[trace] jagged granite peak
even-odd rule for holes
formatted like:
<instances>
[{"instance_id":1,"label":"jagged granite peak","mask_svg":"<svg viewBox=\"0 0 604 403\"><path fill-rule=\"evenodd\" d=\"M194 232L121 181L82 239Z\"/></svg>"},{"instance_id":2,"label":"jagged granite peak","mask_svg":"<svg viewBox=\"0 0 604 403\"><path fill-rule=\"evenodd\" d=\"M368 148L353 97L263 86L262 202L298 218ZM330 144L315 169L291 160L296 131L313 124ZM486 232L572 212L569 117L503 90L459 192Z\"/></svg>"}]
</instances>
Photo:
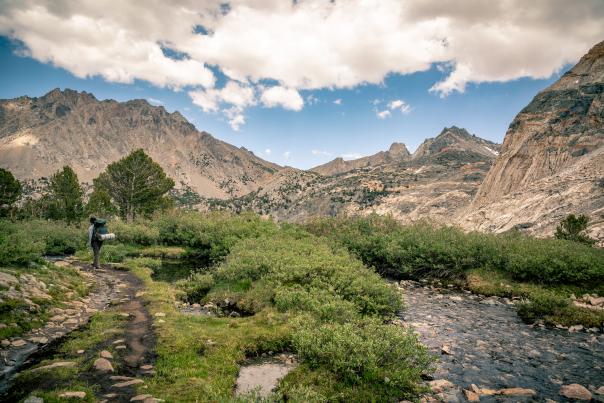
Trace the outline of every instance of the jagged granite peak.
<instances>
[{"instance_id":1,"label":"jagged granite peak","mask_svg":"<svg viewBox=\"0 0 604 403\"><path fill-rule=\"evenodd\" d=\"M416 150L412 156L412 160L419 160L434 157L444 152L462 152L472 153L487 158L494 158L499 154L500 145L471 134L465 129L453 126L449 127L445 127L437 137L426 139Z\"/></svg>"},{"instance_id":2,"label":"jagged granite peak","mask_svg":"<svg viewBox=\"0 0 604 403\"><path fill-rule=\"evenodd\" d=\"M411 155L407 148L405 144L403 143L393 142L395 143L392 143L388 151L388 153L392 156L403 156L408 157Z\"/></svg>"},{"instance_id":3,"label":"jagged granite peak","mask_svg":"<svg viewBox=\"0 0 604 403\"><path fill-rule=\"evenodd\" d=\"M338 157L328 163L312 168L311 171L319 173L323 175L335 175L357 169L371 167L394 162L401 162L409 159L410 154L404 144L395 142L390 147L388 151L381 151L373 155L351 160L345 160L341 157Z\"/></svg>"},{"instance_id":4,"label":"jagged granite peak","mask_svg":"<svg viewBox=\"0 0 604 403\"><path fill-rule=\"evenodd\" d=\"M251 153L216 139L208 133L199 131L178 112L169 113L163 106L155 106L142 99L119 102L112 100L99 101L91 93L55 89L40 97L23 97L0 101L0 167L10 169L19 179L35 179L48 176L65 165L73 166L81 181L90 183L108 164L121 158L136 149L142 148L165 169L168 175L175 179L177 184L185 183L203 196L223 198L245 194L256 189L282 167L260 159Z\"/></svg>"},{"instance_id":5,"label":"jagged granite peak","mask_svg":"<svg viewBox=\"0 0 604 403\"><path fill-rule=\"evenodd\" d=\"M533 99L515 118L508 128L500 154L490 170L461 223L466 228L501 232L521 226L528 232L538 235L551 236L558 222L569 213L590 215L592 236L604 241L604 223L602 219L604 208L604 192L602 180L604 174L604 41L593 47L579 62L556 82L536 95Z\"/></svg>"}]
</instances>

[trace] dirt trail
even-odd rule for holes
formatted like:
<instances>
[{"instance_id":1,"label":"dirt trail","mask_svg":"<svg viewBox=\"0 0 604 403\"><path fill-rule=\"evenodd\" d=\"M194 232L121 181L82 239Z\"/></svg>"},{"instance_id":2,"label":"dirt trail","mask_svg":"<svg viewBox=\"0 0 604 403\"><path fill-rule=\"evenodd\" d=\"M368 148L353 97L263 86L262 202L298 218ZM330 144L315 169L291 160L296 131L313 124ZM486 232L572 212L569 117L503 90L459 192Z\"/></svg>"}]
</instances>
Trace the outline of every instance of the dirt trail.
<instances>
[{"instance_id":1,"label":"dirt trail","mask_svg":"<svg viewBox=\"0 0 604 403\"><path fill-rule=\"evenodd\" d=\"M96 363L85 372L79 372L78 376L88 384L97 386L95 391L97 399L115 402L128 402L135 397L140 401L150 402L156 401L151 395L138 395L135 389L144 383L144 378L154 374L154 354L155 338L152 327L153 322L141 298L143 286L141 280L128 271L116 270L105 264L102 270L94 270L87 264L75 261L58 261L62 265L72 265L79 268L84 274L89 273L96 284L95 291L88 296L88 305L95 306L94 310L90 308L90 313L102 310L111 310L129 319L123 328L110 333L106 339L87 351L82 352L86 362ZM88 323L89 315L78 322L77 326L67 329L48 351L42 346L28 353L14 372L22 371L43 359L51 358L68 361L70 357L55 353L61 343L72 331L82 328ZM109 371L100 370L96 362L108 350L113 350L114 354L105 354L105 359L100 363L113 369ZM5 397L28 397L27 391L17 391L9 389Z\"/></svg>"},{"instance_id":2,"label":"dirt trail","mask_svg":"<svg viewBox=\"0 0 604 403\"><path fill-rule=\"evenodd\" d=\"M480 402L511 401L567 401L559 393L563 385L580 384L591 392L595 401L604 401L604 395L600 395L595 391L604 385L604 335L599 332L570 332L565 329L552 329L524 324L518 317L513 305L508 300L497 298L486 298L472 294L425 286L412 282L403 282L402 287L407 308L401 316L405 325L414 327L421 336L422 340L439 359L434 379L445 379L454 384L439 395L440 400L452 402L467 401L463 389L472 391L472 383L479 389L499 390L513 388L532 389L535 393L531 396L480 395Z\"/></svg>"}]
</instances>

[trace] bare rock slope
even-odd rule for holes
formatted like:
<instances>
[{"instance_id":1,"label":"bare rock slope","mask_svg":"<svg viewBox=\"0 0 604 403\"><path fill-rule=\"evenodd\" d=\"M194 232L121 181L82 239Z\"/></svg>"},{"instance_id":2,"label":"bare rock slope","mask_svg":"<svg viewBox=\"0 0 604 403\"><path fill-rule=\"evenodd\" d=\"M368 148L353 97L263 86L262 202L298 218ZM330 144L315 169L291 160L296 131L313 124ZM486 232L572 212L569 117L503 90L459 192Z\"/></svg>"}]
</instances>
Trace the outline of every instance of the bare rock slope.
<instances>
[{"instance_id":1,"label":"bare rock slope","mask_svg":"<svg viewBox=\"0 0 604 403\"><path fill-rule=\"evenodd\" d=\"M186 183L202 196L222 198L242 195L257 189L259 185L271 178L282 167L260 159L245 149L235 147L217 139L205 132L200 132L178 112L170 113L160 106L153 106L143 99L121 102L111 100L99 101L90 93L56 89L43 96L36 98L24 97L8 100L0 100L0 167L9 169L20 179L35 179L49 176L64 165L72 165L82 182L90 182L110 163L123 157L135 149L142 148L174 178L177 184Z\"/></svg>"},{"instance_id":2,"label":"bare rock slope","mask_svg":"<svg viewBox=\"0 0 604 403\"><path fill-rule=\"evenodd\" d=\"M435 138L426 140L414 155L409 155L403 144L395 143L388 151L358 160L346 161L338 166L332 163L330 168L325 165L310 171L302 171L291 168L283 169L258 190L243 197L226 200L208 200L208 208L223 208L237 211L250 209L262 214L269 214L280 220L301 221L313 216L332 216L340 214L363 215L372 213L391 214L401 222L411 222L423 219L429 219L438 223L448 223L462 212L472 200L481 182L498 153L499 145L469 134L466 130L455 127L446 128ZM321 175L315 171L328 172L333 174Z\"/></svg>"},{"instance_id":3,"label":"bare rock slope","mask_svg":"<svg viewBox=\"0 0 604 403\"><path fill-rule=\"evenodd\" d=\"M551 235L557 223L569 213L588 214L592 219L591 233L604 240L604 41L590 50L578 63L555 83L535 96L531 103L518 114L507 131L500 154L481 186L475 199L459 222L464 228L500 232L515 228L523 229L536 235Z\"/></svg>"}]
</instances>

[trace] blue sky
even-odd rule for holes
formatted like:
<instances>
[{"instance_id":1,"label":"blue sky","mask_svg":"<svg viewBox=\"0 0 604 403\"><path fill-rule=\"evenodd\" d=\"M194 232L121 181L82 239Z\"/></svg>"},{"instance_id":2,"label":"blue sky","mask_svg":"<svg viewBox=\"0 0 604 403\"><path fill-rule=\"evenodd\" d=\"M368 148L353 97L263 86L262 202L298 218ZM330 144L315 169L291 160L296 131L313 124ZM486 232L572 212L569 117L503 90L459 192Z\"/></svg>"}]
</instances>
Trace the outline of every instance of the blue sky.
<instances>
[{"instance_id":1,"label":"blue sky","mask_svg":"<svg viewBox=\"0 0 604 403\"><path fill-rule=\"evenodd\" d=\"M510 0L506 2L420 0L405 2L385 0L373 4L358 0L337 1L303 0L297 2L232 0L226 8L223 1L208 0L193 2L186 0L152 3L143 10L134 3L111 0L69 0L59 3L43 1L0 3L0 98L12 98L23 95L40 96L56 87L92 92L98 99L128 100L142 98L173 111L178 110L198 128L236 146L243 146L269 161L306 169L340 156L347 158L369 155L388 148L392 142L403 142L413 151L425 138L437 136L443 127L456 125L486 139L501 142L512 119L538 92L549 85L604 36L604 6L601 0L580 0L580 7L564 2Z\"/></svg>"},{"instance_id":2,"label":"blue sky","mask_svg":"<svg viewBox=\"0 0 604 403\"><path fill-rule=\"evenodd\" d=\"M355 155L369 155L388 148L392 142L402 142L413 150L426 138L436 136L443 128L453 125L465 128L472 133L492 141L501 142L512 119L532 98L536 93L557 79L559 74L543 80L520 79L505 83L472 84L463 94L455 93L443 98L428 91L433 84L443 78L443 73L434 68L428 71L409 75L389 75L382 85L362 85L355 89L321 90L301 91L307 105L300 111L291 111L275 108L250 107L246 112L246 124L237 131L233 130L221 114L204 112L192 103L186 92L159 88L143 81L128 84L110 83L99 77L80 79L65 70L15 54L16 45L3 36L0 40L0 99L12 98L24 95L35 97L40 96L54 88L69 88L93 93L98 99L114 99L120 101L141 98L156 104L159 100L168 111L178 110L200 130L204 130L225 141L237 146L243 146L264 158L277 163L302 168L310 168L342 155L349 158ZM376 109L395 99L402 99L410 105L411 111L405 114L395 110L388 119L377 118ZM381 104L373 105L373 100L381 100ZM317 101L307 102L312 95ZM341 104L333 103L340 98ZM283 155L289 151L289 158Z\"/></svg>"}]
</instances>

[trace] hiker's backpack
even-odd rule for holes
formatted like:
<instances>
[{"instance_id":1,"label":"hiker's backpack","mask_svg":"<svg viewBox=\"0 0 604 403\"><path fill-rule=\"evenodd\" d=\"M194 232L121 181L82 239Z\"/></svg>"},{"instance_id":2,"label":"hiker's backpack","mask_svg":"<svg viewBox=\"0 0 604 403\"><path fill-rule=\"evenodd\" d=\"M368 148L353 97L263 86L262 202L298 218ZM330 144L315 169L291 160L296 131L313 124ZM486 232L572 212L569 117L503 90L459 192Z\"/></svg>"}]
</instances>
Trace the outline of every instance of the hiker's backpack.
<instances>
[{"instance_id":1,"label":"hiker's backpack","mask_svg":"<svg viewBox=\"0 0 604 403\"><path fill-rule=\"evenodd\" d=\"M97 219L94 223L94 232L95 238L99 241L101 241L112 240L116 238L115 234L111 233L110 234L106 225L106 220L104 219Z\"/></svg>"}]
</instances>

